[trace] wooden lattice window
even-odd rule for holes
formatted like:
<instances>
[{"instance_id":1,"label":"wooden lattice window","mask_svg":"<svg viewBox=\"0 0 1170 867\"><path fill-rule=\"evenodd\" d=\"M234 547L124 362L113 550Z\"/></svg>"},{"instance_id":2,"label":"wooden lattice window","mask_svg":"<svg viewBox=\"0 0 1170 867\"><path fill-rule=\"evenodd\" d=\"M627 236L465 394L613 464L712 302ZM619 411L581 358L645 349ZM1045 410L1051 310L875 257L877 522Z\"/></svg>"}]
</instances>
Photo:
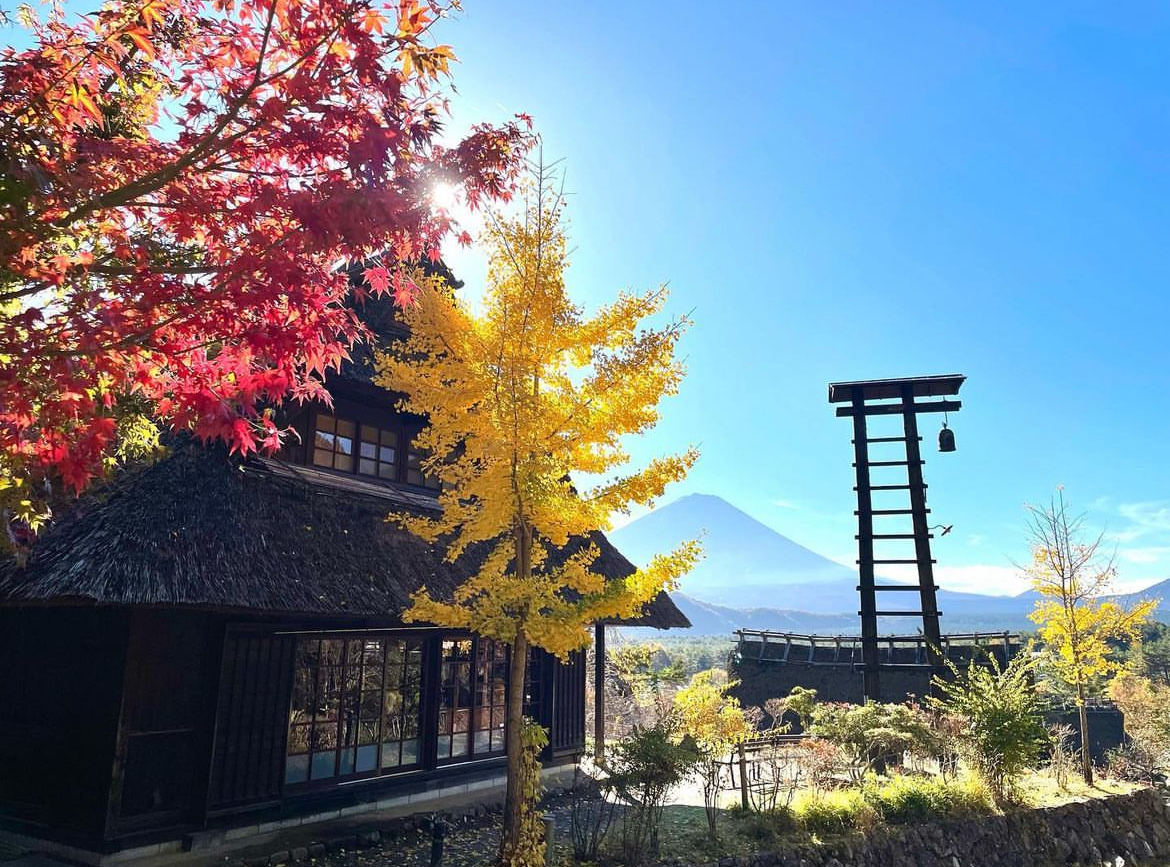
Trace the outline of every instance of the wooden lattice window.
<instances>
[{"instance_id":1,"label":"wooden lattice window","mask_svg":"<svg viewBox=\"0 0 1170 867\"><path fill-rule=\"evenodd\" d=\"M349 777L367 776L419 764L419 713L421 694L422 640L377 635L373 636L300 637L297 644L284 782L291 784Z\"/></svg>"},{"instance_id":2,"label":"wooden lattice window","mask_svg":"<svg viewBox=\"0 0 1170 867\"><path fill-rule=\"evenodd\" d=\"M355 423L350 420L341 419L317 413L315 423L313 457L313 465L352 473L354 465L354 451Z\"/></svg>"},{"instance_id":3,"label":"wooden lattice window","mask_svg":"<svg viewBox=\"0 0 1170 867\"><path fill-rule=\"evenodd\" d=\"M397 431L377 428L363 423L360 427L360 436L358 473L393 480L397 478L398 444L399 436Z\"/></svg>"},{"instance_id":4,"label":"wooden lattice window","mask_svg":"<svg viewBox=\"0 0 1170 867\"><path fill-rule=\"evenodd\" d=\"M505 746L504 740L508 670L508 647L502 642L481 639L477 640L475 674L475 706L472 719L473 753L478 756L503 753Z\"/></svg>"},{"instance_id":5,"label":"wooden lattice window","mask_svg":"<svg viewBox=\"0 0 1170 867\"><path fill-rule=\"evenodd\" d=\"M427 457L427 453L416 445L413 439L407 447L406 479L408 483L436 490L441 489L441 482L437 477L423 473L422 461Z\"/></svg>"},{"instance_id":6,"label":"wooden lattice window","mask_svg":"<svg viewBox=\"0 0 1170 867\"><path fill-rule=\"evenodd\" d=\"M508 665L507 645L486 639L445 640L442 644L440 698L438 722L437 757L439 762L465 760L503 754Z\"/></svg>"}]
</instances>

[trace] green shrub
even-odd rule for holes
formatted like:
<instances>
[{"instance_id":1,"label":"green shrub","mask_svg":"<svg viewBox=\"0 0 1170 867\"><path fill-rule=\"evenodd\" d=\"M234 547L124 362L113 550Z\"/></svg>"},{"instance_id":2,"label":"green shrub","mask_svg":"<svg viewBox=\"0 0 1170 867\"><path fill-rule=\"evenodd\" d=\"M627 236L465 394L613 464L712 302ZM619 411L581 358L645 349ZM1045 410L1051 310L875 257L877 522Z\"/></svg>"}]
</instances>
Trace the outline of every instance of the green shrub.
<instances>
[{"instance_id":1,"label":"green shrub","mask_svg":"<svg viewBox=\"0 0 1170 867\"><path fill-rule=\"evenodd\" d=\"M907 751L921 755L935 755L940 749L938 739L922 709L915 705L867 702L862 705L833 703L813 705L810 712L812 721L809 733L828 741L841 749L852 763L856 780L871 768L887 762L898 763L903 753Z\"/></svg>"},{"instance_id":2,"label":"green shrub","mask_svg":"<svg viewBox=\"0 0 1170 867\"><path fill-rule=\"evenodd\" d=\"M869 779L862 786L862 797L886 824L899 825L985 815L994 811L994 804L986 787L976 777L955 781L945 781L939 778L902 775L886 779Z\"/></svg>"},{"instance_id":3,"label":"green shrub","mask_svg":"<svg viewBox=\"0 0 1170 867\"><path fill-rule=\"evenodd\" d=\"M986 666L978 664L973 660L966 670L960 670L951 662L945 661L952 675L950 679L935 678L934 683L941 696L929 699L934 709L963 721L957 729L957 745L961 755L992 791L997 803L1012 798L1016 781L1024 772L1037 766L1043 749L1048 744L1048 733L1043 724L1041 704L1033 683L1033 661L1026 649L1013 657L1002 670L995 657L991 655Z\"/></svg>"},{"instance_id":4,"label":"green shrub","mask_svg":"<svg viewBox=\"0 0 1170 867\"><path fill-rule=\"evenodd\" d=\"M606 785L628 802L622 815L620 843L624 862L636 865L658 851L658 833L665 804L671 790L686 778L701 757L692 741L676 742L677 729L672 718L667 718L650 727L642 728L635 726L632 732L614 746L609 762L610 772Z\"/></svg>"},{"instance_id":5,"label":"green shrub","mask_svg":"<svg viewBox=\"0 0 1170 867\"><path fill-rule=\"evenodd\" d=\"M798 823L806 832L819 836L831 836L871 828L879 818L871 805L866 802L859 788L851 788L821 794L805 793L794 802L792 812Z\"/></svg>"}]
</instances>

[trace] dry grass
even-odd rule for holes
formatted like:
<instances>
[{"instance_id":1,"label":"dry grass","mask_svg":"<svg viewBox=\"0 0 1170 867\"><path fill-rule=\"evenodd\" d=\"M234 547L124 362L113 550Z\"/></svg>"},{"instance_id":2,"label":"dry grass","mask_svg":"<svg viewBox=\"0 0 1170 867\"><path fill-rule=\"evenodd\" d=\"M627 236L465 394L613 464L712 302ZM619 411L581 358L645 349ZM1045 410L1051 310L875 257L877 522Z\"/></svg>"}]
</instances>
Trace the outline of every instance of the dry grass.
<instances>
[{"instance_id":1,"label":"dry grass","mask_svg":"<svg viewBox=\"0 0 1170 867\"><path fill-rule=\"evenodd\" d=\"M1064 788L1059 786L1055 777L1049 770L1045 769L1025 776L1017 786L1019 796L1023 804L1030 807L1053 807L1068 803L1081 802L1113 795L1128 794L1142 787L1138 784L1097 776L1093 786L1087 786L1077 774L1070 774Z\"/></svg>"}]
</instances>

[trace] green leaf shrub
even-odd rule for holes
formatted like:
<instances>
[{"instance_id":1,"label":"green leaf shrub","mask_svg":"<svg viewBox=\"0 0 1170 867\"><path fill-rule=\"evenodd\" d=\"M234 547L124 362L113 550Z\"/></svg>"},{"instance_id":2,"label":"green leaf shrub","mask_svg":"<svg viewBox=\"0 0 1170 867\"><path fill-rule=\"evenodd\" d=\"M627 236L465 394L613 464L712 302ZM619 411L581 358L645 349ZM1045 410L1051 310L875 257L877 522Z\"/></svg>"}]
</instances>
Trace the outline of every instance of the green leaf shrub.
<instances>
[{"instance_id":1,"label":"green leaf shrub","mask_svg":"<svg viewBox=\"0 0 1170 867\"><path fill-rule=\"evenodd\" d=\"M624 863L639 865L658 850L658 831L667 798L671 790L685 779L702 757L692 738L677 742L677 726L669 717L649 727L635 727L631 734L619 741L614 747L609 761L610 771L606 784L628 803L622 814L621 847Z\"/></svg>"},{"instance_id":2,"label":"green leaf shrub","mask_svg":"<svg viewBox=\"0 0 1170 867\"><path fill-rule=\"evenodd\" d=\"M938 739L922 709L915 705L868 703L862 705L827 703L819 703L812 706L810 734L824 739L840 748L853 764L855 778L859 779L869 768L888 762L899 762L904 751L932 756L941 750Z\"/></svg>"},{"instance_id":3,"label":"green leaf shrub","mask_svg":"<svg viewBox=\"0 0 1170 867\"><path fill-rule=\"evenodd\" d=\"M889 778L869 778L862 785L862 797L886 824L895 825L911 824L949 819L970 818L995 812L995 806L989 791L979 778L969 777L954 781L946 781L937 777L899 775Z\"/></svg>"},{"instance_id":4,"label":"green leaf shrub","mask_svg":"<svg viewBox=\"0 0 1170 867\"><path fill-rule=\"evenodd\" d=\"M1014 799L1016 782L1025 771L1035 768L1048 744L1048 733L1043 722L1042 704L1033 684L1033 662L1030 652L1024 651L1017 655L1002 669L993 655L983 665L973 660L964 671L947 660L952 677L933 679L939 695L929 700L933 707L962 721L963 725L956 727L957 746L963 758L989 788L997 803Z\"/></svg>"}]
</instances>

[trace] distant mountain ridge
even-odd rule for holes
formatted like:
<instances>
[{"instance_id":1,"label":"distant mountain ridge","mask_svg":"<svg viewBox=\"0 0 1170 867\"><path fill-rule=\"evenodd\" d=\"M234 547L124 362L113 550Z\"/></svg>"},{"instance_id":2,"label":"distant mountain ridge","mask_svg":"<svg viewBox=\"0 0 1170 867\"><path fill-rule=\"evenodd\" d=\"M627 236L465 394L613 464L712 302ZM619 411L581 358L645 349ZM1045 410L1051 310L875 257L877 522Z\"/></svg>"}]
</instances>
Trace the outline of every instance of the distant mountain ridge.
<instances>
[{"instance_id":1,"label":"distant mountain ridge","mask_svg":"<svg viewBox=\"0 0 1170 867\"><path fill-rule=\"evenodd\" d=\"M684 540L702 536L706 557L691 573L684 577L674 598L699 633L716 634L743 628L830 634L848 634L858 631L858 573L785 537L718 496L692 493L664 506L609 534L611 540L630 560L640 565ZM1011 597L938 590L938 601L945 632L1033 628L1027 617L1034 604L1030 592ZM1160 617L1170 613L1170 579L1139 593L1117 597L1124 602L1159 594L1163 600ZM888 610L914 610L919 606L916 593L896 593L883 598L882 607ZM904 631L897 618L887 618L882 631ZM912 631L918 622L911 618L905 623Z\"/></svg>"}]
</instances>

